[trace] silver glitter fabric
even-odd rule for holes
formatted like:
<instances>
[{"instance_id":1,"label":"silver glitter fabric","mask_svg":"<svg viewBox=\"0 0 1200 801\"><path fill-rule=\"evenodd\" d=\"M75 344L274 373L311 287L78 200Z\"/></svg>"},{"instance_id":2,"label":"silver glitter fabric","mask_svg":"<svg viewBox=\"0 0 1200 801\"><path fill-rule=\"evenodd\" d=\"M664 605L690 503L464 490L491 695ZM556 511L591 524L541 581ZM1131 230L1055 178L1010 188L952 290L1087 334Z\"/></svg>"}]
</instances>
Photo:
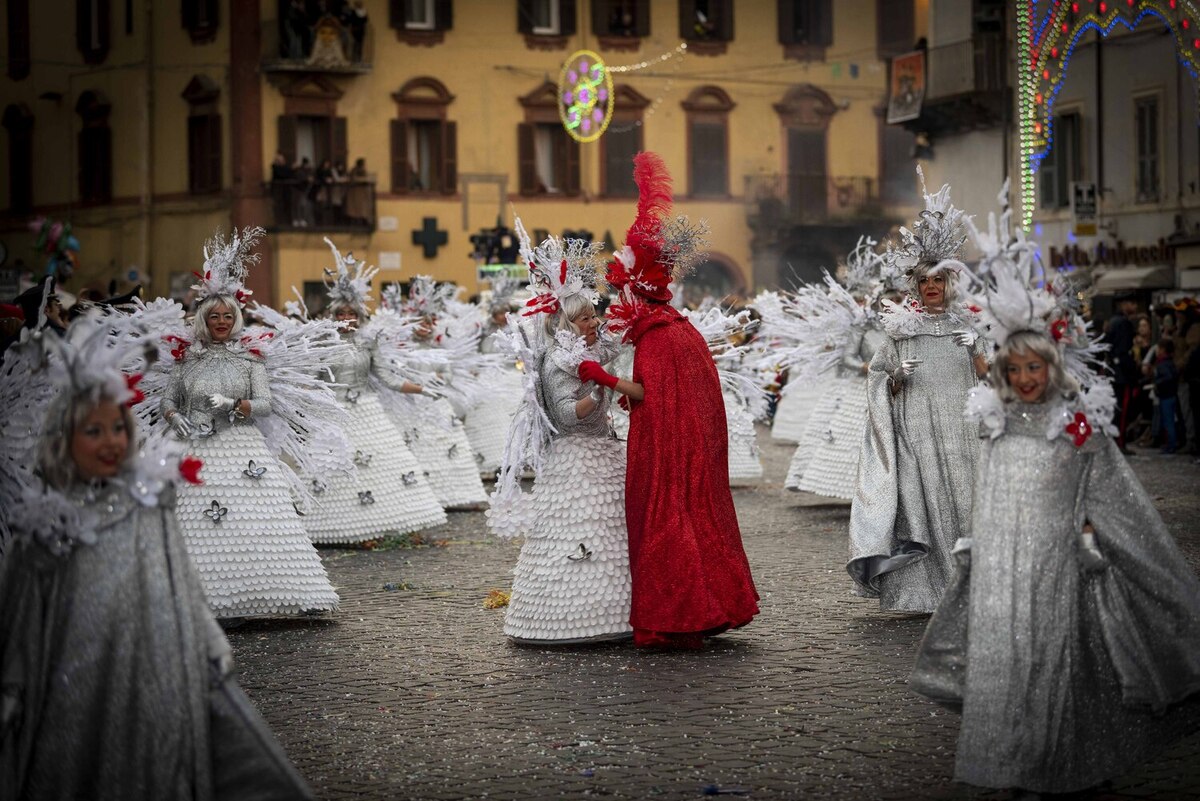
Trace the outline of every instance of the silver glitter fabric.
<instances>
[{"instance_id":1,"label":"silver glitter fabric","mask_svg":"<svg viewBox=\"0 0 1200 801\"><path fill-rule=\"evenodd\" d=\"M202 486L184 485L179 488L178 519L189 553L199 573L212 608L218 618L269 615L287 615L310 611L332 611L339 602L317 553L293 505L284 470L288 469L268 451L264 437L253 424L254 417L271 414L271 399L265 366L258 360L216 344L188 355L185 361L175 367L161 405L164 414L171 409L187 416L199 434L189 442L189 452L203 461ZM214 413L207 408L209 395L216 393L250 401L252 413L248 420L231 423L226 413Z\"/></svg>"},{"instance_id":2,"label":"silver glitter fabric","mask_svg":"<svg viewBox=\"0 0 1200 801\"><path fill-rule=\"evenodd\" d=\"M229 646L206 604L200 582L186 554L166 492L157 507L140 505L116 483L97 490L76 489L72 497L100 513L96 543L77 547L65 556L55 556L30 539L17 539L0 575L0 667L4 680L0 719L0 797L11 799L183 799L244 798L303 799L313 797L285 758L269 730L231 678L219 676L211 660L229 655Z\"/></svg>"},{"instance_id":3,"label":"silver glitter fabric","mask_svg":"<svg viewBox=\"0 0 1200 801\"><path fill-rule=\"evenodd\" d=\"M1005 434L983 446L973 519L971 549L925 633L912 679L914 689L941 701L962 703L962 720L954 779L977 785L1057 793L1084 789L1121 774L1200 722L1200 704L1173 705L1200 690L1200 587L1151 502L1113 442L1097 432L1080 448L1064 435L1047 441L1048 405L1009 404ZM1079 561L1078 541L1085 522L1090 522L1107 566L1093 572Z\"/></svg>"},{"instance_id":4,"label":"silver glitter fabric","mask_svg":"<svg viewBox=\"0 0 1200 801\"><path fill-rule=\"evenodd\" d=\"M954 573L950 551L957 538L966 536L970 521L973 482L979 446L977 428L963 419L967 393L977 382L972 358L983 353L982 339L968 349L957 344L951 332L963 326L948 315L920 315L905 337L887 339L871 360L868 378L868 427L864 434L850 524L850 559L847 568L862 596L879 597L882 609L912 612L933 612ZM889 376L906 358L923 360L894 396L889 385Z\"/></svg>"},{"instance_id":5,"label":"silver glitter fabric","mask_svg":"<svg viewBox=\"0 0 1200 801\"><path fill-rule=\"evenodd\" d=\"M551 344L540 369L543 404L556 432L527 503L526 536L514 573L512 596L505 618L505 634L520 642L560 643L629 636L631 589L624 498L626 456L624 443L616 439L607 421L611 392L603 389L601 400L589 415L579 420L575 404L596 389L596 384L581 382L576 373L577 365L561 359L563 349ZM608 362L613 354L594 353L587 357Z\"/></svg>"},{"instance_id":6,"label":"silver glitter fabric","mask_svg":"<svg viewBox=\"0 0 1200 801\"><path fill-rule=\"evenodd\" d=\"M349 421L344 429L351 451L358 456L351 475L311 476L325 486L315 497L316 502L304 519L304 526L315 544L346 544L373 540L389 533L406 533L430 528L446 523L446 516L415 457L406 445L402 434L386 415L378 395L371 385L370 378L377 356L373 345L352 339L353 345L341 358L323 363L340 386L337 390L338 398L348 414ZM376 371L381 382L393 380L382 371Z\"/></svg>"}]
</instances>

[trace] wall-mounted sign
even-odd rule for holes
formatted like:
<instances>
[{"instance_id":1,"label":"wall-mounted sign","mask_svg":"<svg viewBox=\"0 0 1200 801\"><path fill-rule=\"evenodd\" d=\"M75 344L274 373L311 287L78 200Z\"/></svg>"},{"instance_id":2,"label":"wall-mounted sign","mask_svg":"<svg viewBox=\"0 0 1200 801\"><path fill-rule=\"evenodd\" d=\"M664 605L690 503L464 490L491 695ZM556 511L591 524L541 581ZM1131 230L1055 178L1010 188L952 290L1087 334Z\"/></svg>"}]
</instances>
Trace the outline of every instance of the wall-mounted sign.
<instances>
[{"instance_id":1,"label":"wall-mounted sign","mask_svg":"<svg viewBox=\"0 0 1200 801\"><path fill-rule=\"evenodd\" d=\"M1073 231L1076 236L1095 236L1097 232L1097 195L1095 183L1077 181L1071 183L1071 208L1073 220Z\"/></svg>"},{"instance_id":2,"label":"wall-mounted sign","mask_svg":"<svg viewBox=\"0 0 1200 801\"><path fill-rule=\"evenodd\" d=\"M925 51L919 50L894 57L891 61L891 75L886 123L893 124L919 118L926 88Z\"/></svg>"},{"instance_id":3,"label":"wall-mounted sign","mask_svg":"<svg viewBox=\"0 0 1200 801\"><path fill-rule=\"evenodd\" d=\"M1071 244L1061 248L1049 246L1049 259L1051 268L1110 266L1114 267L1131 265L1146 266L1175 263L1175 247L1166 243L1163 238L1159 238L1156 244L1147 246L1128 246L1122 241L1111 243L1100 242L1090 248L1083 248L1076 244Z\"/></svg>"}]
</instances>

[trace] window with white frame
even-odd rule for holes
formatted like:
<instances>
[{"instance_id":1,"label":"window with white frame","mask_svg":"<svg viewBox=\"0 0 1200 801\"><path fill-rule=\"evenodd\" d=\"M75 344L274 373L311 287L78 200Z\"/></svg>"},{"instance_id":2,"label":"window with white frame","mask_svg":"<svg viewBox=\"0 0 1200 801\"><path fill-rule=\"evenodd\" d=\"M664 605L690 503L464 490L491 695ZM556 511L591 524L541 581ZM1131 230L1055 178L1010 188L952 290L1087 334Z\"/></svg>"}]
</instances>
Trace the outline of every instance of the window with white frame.
<instances>
[{"instance_id":1,"label":"window with white frame","mask_svg":"<svg viewBox=\"0 0 1200 801\"><path fill-rule=\"evenodd\" d=\"M1135 98L1136 185L1136 198L1138 202L1152 202L1160 199L1160 149L1159 142L1160 120L1159 99L1157 95Z\"/></svg>"},{"instance_id":2,"label":"window with white frame","mask_svg":"<svg viewBox=\"0 0 1200 801\"><path fill-rule=\"evenodd\" d=\"M538 35L558 35L561 28L559 11L560 7L560 0L531 0L530 6L532 29L532 33Z\"/></svg>"},{"instance_id":3,"label":"window with white frame","mask_svg":"<svg viewBox=\"0 0 1200 801\"><path fill-rule=\"evenodd\" d=\"M434 30L436 18L434 0L405 0L405 15L404 22L405 28L415 30Z\"/></svg>"}]
</instances>

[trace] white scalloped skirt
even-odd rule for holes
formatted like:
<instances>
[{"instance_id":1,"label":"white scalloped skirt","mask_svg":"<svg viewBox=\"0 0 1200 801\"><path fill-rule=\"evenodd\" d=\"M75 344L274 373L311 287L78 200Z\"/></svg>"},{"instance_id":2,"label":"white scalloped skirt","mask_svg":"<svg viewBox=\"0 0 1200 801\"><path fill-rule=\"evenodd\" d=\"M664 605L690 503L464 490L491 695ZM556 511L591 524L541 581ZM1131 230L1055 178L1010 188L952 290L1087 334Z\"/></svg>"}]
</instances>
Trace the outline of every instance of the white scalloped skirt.
<instances>
[{"instance_id":1,"label":"white scalloped skirt","mask_svg":"<svg viewBox=\"0 0 1200 801\"><path fill-rule=\"evenodd\" d=\"M446 515L416 459L404 442L403 436L386 415L376 393L364 388L355 403L343 403L349 415L349 423L343 428L356 458L354 475L335 475L314 488L315 506L304 516L304 525L315 544L350 544L376 539L387 534L401 534L430 528L446 523Z\"/></svg>"},{"instance_id":2,"label":"white scalloped skirt","mask_svg":"<svg viewBox=\"0 0 1200 801\"><path fill-rule=\"evenodd\" d=\"M625 444L615 439L590 436L566 436L554 440L529 498L529 529L515 569L511 600L506 612L504 633L521 644L560 643L621 638L632 632L629 622L631 595L627 533L624 510Z\"/></svg>"},{"instance_id":3,"label":"white scalloped skirt","mask_svg":"<svg viewBox=\"0 0 1200 801\"><path fill-rule=\"evenodd\" d=\"M763 469L759 455L753 418L743 402L735 393L723 392L727 420L728 438L728 460L729 480L731 486L742 486L756 483L762 479Z\"/></svg>"},{"instance_id":4,"label":"white scalloped skirt","mask_svg":"<svg viewBox=\"0 0 1200 801\"><path fill-rule=\"evenodd\" d=\"M839 402L827 428L824 438L816 448L798 486L799 490L852 501L856 491L858 466L868 415L868 403L865 378L847 378L842 380Z\"/></svg>"},{"instance_id":5,"label":"white scalloped skirt","mask_svg":"<svg viewBox=\"0 0 1200 801\"><path fill-rule=\"evenodd\" d=\"M482 477L492 478L500 468L511 422L521 405L523 394L521 373L514 369L507 369L500 373L489 389L488 398L468 411L464 419L464 426L467 438L471 446Z\"/></svg>"},{"instance_id":6,"label":"white scalloped skirt","mask_svg":"<svg viewBox=\"0 0 1200 801\"><path fill-rule=\"evenodd\" d=\"M771 430L772 441L798 444L808 417L815 407L822 394L823 381L810 381L791 386L791 388L784 392L778 403Z\"/></svg>"},{"instance_id":7,"label":"white scalloped skirt","mask_svg":"<svg viewBox=\"0 0 1200 801\"><path fill-rule=\"evenodd\" d=\"M199 573L209 604L218 618L292 615L304 612L336 610L339 600L293 502L282 471L287 469L268 453L263 437L254 426L246 424L223 429L211 438L195 441L190 453L203 461L202 485L179 484L177 514L188 552ZM265 468L258 478L250 477L261 468Z\"/></svg>"},{"instance_id":8,"label":"white scalloped skirt","mask_svg":"<svg viewBox=\"0 0 1200 801\"><path fill-rule=\"evenodd\" d=\"M826 377L819 383L822 393L805 422L797 447L793 455L784 485L789 489L797 489L816 451L830 436L829 427L833 417L842 400L846 380L838 377Z\"/></svg>"},{"instance_id":9,"label":"white scalloped skirt","mask_svg":"<svg viewBox=\"0 0 1200 801\"><path fill-rule=\"evenodd\" d=\"M446 509L473 508L486 504L487 498L474 457L462 423L455 415L451 403L443 398L435 401L400 428L408 445L420 466L438 502Z\"/></svg>"}]
</instances>

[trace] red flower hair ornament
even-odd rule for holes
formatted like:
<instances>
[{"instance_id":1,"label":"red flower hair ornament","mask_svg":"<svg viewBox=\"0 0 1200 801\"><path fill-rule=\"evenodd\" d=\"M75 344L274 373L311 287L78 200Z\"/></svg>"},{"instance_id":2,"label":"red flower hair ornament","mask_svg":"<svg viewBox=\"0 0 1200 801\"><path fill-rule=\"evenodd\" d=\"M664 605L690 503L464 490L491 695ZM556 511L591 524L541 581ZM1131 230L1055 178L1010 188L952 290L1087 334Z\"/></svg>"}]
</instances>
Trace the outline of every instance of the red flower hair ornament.
<instances>
[{"instance_id":1,"label":"red flower hair ornament","mask_svg":"<svg viewBox=\"0 0 1200 801\"><path fill-rule=\"evenodd\" d=\"M1083 446L1093 433L1093 429L1085 414L1081 412L1077 412L1074 416L1073 422L1069 423L1064 429L1072 438L1074 445L1078 448Z\"/></svg>"}]
</instances>

